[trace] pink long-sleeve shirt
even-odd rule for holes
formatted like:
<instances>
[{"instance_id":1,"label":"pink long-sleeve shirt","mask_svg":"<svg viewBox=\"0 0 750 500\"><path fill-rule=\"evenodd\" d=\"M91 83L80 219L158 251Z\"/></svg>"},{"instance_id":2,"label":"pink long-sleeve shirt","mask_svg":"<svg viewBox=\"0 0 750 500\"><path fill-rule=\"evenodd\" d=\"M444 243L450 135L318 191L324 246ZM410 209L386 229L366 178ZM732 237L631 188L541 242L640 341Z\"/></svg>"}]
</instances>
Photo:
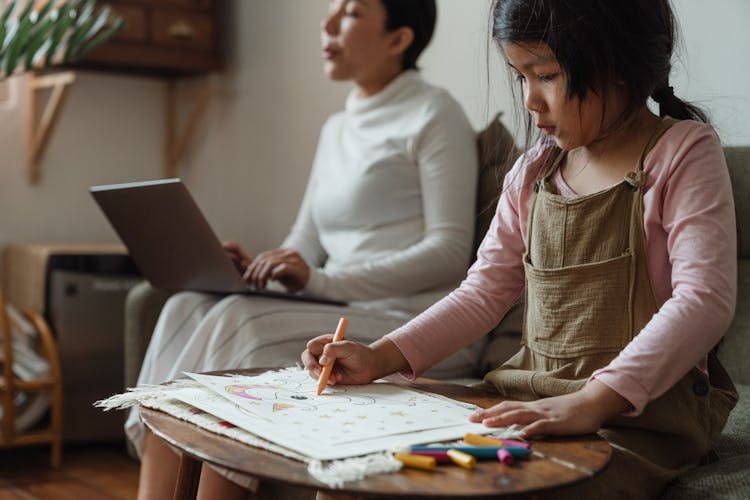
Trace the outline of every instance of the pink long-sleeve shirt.
<instances>
[{"instance_id":1,"label":"pink long-sleeve shirt","mask_svg":"<svg viewBox=\"0 0 750 500\"><path fill-rule=\"evenodd\" d=\"M720 141L710 126L692 121L680 121L666 132L645 159L644 219L650 275L660 310L609 365L595 372L592 376L626 398L632 405L629 415L639 415L647 403L663 394L694 366L706 372L706 355L728 328L734 313L736 294L736 227L731 185ZM525 282L522 255L526 247L528 213L534 185L545 157L541 142L519 159L507 177L494 219L477 255L477 259L459 288L399 329L385 336L398 347L408 361L411 371L407 376L416 376L447 356L484 335L495 326L523 291ZM561 196L576 196L558 173L553 179Z\"/></svg>"}]
</instances>

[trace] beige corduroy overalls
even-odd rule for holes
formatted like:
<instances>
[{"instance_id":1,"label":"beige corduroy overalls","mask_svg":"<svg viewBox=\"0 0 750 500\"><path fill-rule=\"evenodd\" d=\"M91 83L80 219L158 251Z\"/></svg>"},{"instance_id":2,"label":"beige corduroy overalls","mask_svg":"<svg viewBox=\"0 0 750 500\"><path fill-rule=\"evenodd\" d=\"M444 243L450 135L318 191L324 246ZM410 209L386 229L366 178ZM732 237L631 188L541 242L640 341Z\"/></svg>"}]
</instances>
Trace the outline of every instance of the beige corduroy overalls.
<instances>
[{"instance_id":1,"label":"beige corduroy overalls","mask_svg":"<svg viewBox=\"0 0 750 500\"><path fill-rule=\"evenodd\" d=\"M593 372L609 364L659 310L649 275L643 216L644 157L674 120L661 120L641 154L636 170L615 186L590 195L568 198L555 194L550 181L565 154L560 151L551 155L543 177L536 185L528 220L528 246L524 258L526 281L524 326L520 352L484 378L502 394L516 400L531 400L570 393L582 388ZM695 367L665 394L649 403L642 414L636 417L619 416L607 421L599 433L613 445L611 464L595 478L549 494L549 498L654 498L676 476L694 466L707 454L718 437L737 398L734 386L715 355L710 353L708 366L711 379Z\"/></svg>"}]
</instances>

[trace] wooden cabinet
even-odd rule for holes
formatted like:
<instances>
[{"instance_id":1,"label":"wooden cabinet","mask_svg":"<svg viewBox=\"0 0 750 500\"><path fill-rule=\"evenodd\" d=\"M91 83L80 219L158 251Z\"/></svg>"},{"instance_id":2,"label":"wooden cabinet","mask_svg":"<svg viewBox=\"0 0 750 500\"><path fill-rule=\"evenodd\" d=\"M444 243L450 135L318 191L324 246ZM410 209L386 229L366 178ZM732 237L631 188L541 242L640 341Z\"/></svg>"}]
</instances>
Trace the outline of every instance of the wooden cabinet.
<instances>
[{"instance_id":1,"label":"wooden cabinet","mask_svg":"<svg viewBox=\"0 0 750 500\"><path fill-rule=\"evenodd\" d=\"M221 68L221 51L219 35L219 7L222 0L107 0L106 2L114 11L125 19L125 25L118 35L91 53L79 66L130 72L149 73L159 75L184 75L205 73Z\"/></svg>"}]
</instances>

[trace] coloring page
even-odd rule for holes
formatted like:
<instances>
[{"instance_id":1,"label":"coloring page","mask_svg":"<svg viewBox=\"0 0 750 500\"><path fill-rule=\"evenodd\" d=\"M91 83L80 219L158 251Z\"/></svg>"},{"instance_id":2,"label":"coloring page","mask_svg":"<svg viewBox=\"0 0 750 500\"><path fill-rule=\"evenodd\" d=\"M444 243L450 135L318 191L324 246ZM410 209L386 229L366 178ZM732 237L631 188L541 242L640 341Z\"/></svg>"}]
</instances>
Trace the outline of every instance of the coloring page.
<instances>
[{"instance_id":1,"label":"coloring page","mask_svg":"<svg viewBox=\"0 0 750 500\"><path fill-rule=\"evenodd\" d=\"M468 417L477 407L385 383L375 383L362 386L330 386L319 396L315 395L316 383L305 370L286 370L278 372L268 372L258 376L219 376L186 374L211 391L179 395L179 399L266 439L315 458L324 459L351 456L387 449L398 443L407 445L462 437L466 432L485 433L491 431L482 425L468 423Z\"/></svg>"}]
</instances>

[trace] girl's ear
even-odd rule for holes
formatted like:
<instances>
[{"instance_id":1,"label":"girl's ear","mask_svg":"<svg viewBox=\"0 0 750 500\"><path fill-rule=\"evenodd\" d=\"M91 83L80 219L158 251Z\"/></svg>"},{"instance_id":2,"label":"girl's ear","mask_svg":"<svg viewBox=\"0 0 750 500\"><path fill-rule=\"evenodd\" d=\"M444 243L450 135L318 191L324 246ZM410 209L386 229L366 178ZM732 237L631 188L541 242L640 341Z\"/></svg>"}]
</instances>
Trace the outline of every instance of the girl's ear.
<instances>
[{"instance_id":1,"label":"girl's ear","mask_svg":"<svg viewBox=\"0 0 750 500\"><path fill-rule=\"evenodd\" d=\"M391 55L398 56L403 55L414 40L414 31L409 27L404 26L389 33L391 40L390 47L389 47Z\"/></svg>"}]
</instances>

